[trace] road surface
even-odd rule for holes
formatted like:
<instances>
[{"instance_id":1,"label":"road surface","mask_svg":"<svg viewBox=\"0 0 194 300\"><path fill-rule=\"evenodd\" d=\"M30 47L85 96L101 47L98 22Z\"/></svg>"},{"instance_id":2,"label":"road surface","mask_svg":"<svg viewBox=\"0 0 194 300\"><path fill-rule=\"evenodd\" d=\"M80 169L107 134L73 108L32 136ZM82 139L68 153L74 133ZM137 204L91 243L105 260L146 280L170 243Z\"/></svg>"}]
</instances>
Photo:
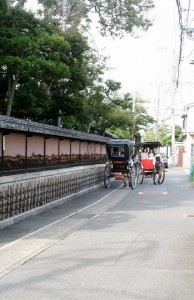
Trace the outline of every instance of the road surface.
<instances>
[{"instance_id":1,"label":"road surface","mask_svg":"<svg viewBox=\"0 0 194 300\"><path fill-rule=\"evenodd\" d=\"M180 168L169 168L163 184L154 186L151 179L146 179L142 185L138 185L134 191L129 188L123 188L121 181L113 182L108 190L103 187L76 198L50 210L17 223L0 231L0 299L28 300L35 299L59 299L84 300L88 299L115 300L143 300L148 299L193 300L194 298L194 185L188 181L188 175Z\"/></svg>"}]
</instances>

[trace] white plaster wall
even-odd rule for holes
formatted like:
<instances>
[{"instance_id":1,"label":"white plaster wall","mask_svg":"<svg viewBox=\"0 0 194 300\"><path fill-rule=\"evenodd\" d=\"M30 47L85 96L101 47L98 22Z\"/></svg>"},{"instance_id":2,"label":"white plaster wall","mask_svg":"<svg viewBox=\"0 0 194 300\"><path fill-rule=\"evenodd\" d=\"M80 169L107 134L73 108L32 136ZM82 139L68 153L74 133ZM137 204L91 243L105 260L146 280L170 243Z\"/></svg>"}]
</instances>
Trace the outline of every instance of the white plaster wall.
<instances>
[{"instance_id":1,"label":"white plaster wall","mask_svg":"<svg viewBox=\"0 0 194 300\"><path fill-rule=\"evenodd\" d=\"M9 135L5 135L4 137L5 145L4 156L10 156L14 157L18 155L26 156L25 155L26 143L26 139L25 135L14 133L10 133Z\"/></svg>"},{"instance_id":2,"label":"white plaster wall","mask_svg":"<svg viewBox=\"0 0 194 300\"><path fill-rule=\"evenodd\" d=\"M70 155L70 140L60 140L60 152L59 150L60 155L65 154Z\"/></svg>"},{"instance_id":3,"label":"white plaster wall","mask_svg":"<svg viewBox=\"0 0 194 300\"><path fill-rule=\"evenodd\" d=\"M31 136L33 137L28 137L27 140L27 146L28 144L27 149L28 147L27 152L27 157L32 156L32 154L37 155L44 155L44 137L38 136Z\"/></svg>"},{"instance_id":4,"label":"white plaster wall","mask_svg":"<svg viewBox=\"0 0 194 300\"><path fill-rule=\"evenodd\" d=\"M94 154L95 153L95 149L93 148L95 148L95 144L94 143L90 143L88 146L88 153L90 154Z\"/></svg>"},{"instance_id":5,"label":"white plaster wall","mask_svg":"<svg viewBox=\"0 0 194 300\"><path fill-rule=\"evenodd\" d=\"M71 144L71 154L79 154L79 141L72 141Z\"/></svg>"},{"instance_id":6,"label":"white plaster wall","mask_svg":"<svg viewBox=\"0 0 194 300\"><path fill-rule=\"evenodd\" d=\"M102 155L106 154L106 145L103 144L101 149L102 153L100 154L104 154Z\"/></svg>"},{"instance_id":7,"label":"white plaster wall","mask_svg":"<svg viewBox=\"0 0 194 300\"><path fill-rule=\"evenodd\" d=\"M187 132L187 136L185 140L184 139L185 152L183 156L183 166L187 168L190 168L191 162L191 144L194 144L194 137L188 133Z\"/></svg>"},{"instance_id":8,"label":"white plaster wall","mask_svg":"<svg viewBox=\"0 0 194 300\"><path fill-rule=\"evenodd\" d=\"M57 155L58 155L58 139L54 138L48 138L50 139L46 139L46 143L45 148L46 148L45 155L51 156L52 154Z\"/></svg>"},{"instance_id":9,"label":"white plaster wall","mask_svg":"<svg viewBox=\"0 0 194 300\"><path fill-rule=\"evenodd\" d=\"M88 150L88 143L86 142L81 142L81 147L80 154L87 154Z\"/></svg>"},{"instance_id":10,"label":"white plaster wall","mask_svg":"<svg viewBox=\"0 0 194 300\"><path fill-rule=\"evenodd\" d=\"M188 111L187 124L187 132L194 132L194 106L193 106L191 107L190 107Z\"/></svg>"},{"instance_id":11,"label":"white plaster wall","mask_svg":"<svg viewBox=\"0 0 194 300\"><path fill-rule=\"evenodd\" d=\"M101 154L100 149L101 151L100 146L99 144L98 144L95 145L96 150L96 154Z\"/></svg>"},{"instance_id":12,"label":"white plaster wall","mask_svg":"<svg viewBox=\"0 0 194 300\"><path fill-rule=\"evenodd\" d=\"M102 155L106 154L106 145L97 144L83 141L84 142L78 141L71 141L67 139L62 140L58 140L58 138L51 137L45 141L46 145L46 155L50 156L53 154L58 155L58 146L59 148L59 154L65 154L70 155L70 148L72 154L102 154ZM3 155L6 156L10 156L14 157L18 155L26 156L26 134L20 133L11 133L3 137L4 142L3 143L5 149ZM35 135L27 137L27 156L29 157L33 155L44 155L44 136ZM0 133L0 150L2 147L2 136L1 138L2 133ZM1 155L1 150L0 151L0 157Z\"/></svg>"}]
</instances>

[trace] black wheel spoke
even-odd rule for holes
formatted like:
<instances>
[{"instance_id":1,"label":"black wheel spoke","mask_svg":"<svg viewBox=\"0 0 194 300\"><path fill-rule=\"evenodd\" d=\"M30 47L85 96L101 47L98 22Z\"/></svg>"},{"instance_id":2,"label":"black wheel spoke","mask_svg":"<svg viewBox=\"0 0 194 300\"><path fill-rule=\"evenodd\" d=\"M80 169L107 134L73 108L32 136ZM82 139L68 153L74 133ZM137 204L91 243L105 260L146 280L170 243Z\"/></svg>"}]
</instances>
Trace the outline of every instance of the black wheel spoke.
<instances>
[{"instance_id":1,"label":"black wheel spoke","mask_svg":"<svg viewBox=\"0 0 194 300\"><path fill-rule=\"evenodd\" d=\"M137 165L137 182L138 184L142 184L144 179L143 168L142 164L139 162Z\"/></svg>"},{"instance_id":2,"label":"black wheel spoke","mask_svg":"<svg viewBox=\"0 0 194 300\"><path fill-rule=\"evenodd\" d=\"M161 177L162 178L158 179L158 183L161 184L162 184L165 178L165 172L163 169L161 173ZM158 178L159 178L159 177L158 176Z\"/></svg>"},{"instance_id":3,"label":"black wheel spoke","mask_svg":"<svg viewBox=\"0 0 194 300\"><path fill-rule=\"evenodd\" d=\"M130 185L128 185L132 188L130 189L135 189L137 181L137 171L136 164L133 164L130 169Z\"/></svg>"},{"instance_id":4,"label":"black wheel spoke","mask_svg":"<svg viewBox=\"0 0 194 300\"><path fill-rule=\"evenodd\" d=\"M111 172L109 167L107 166L106 165L104 172L104 184L105 188L109 188L110 186Z\"/></svg>"}]
</instances>

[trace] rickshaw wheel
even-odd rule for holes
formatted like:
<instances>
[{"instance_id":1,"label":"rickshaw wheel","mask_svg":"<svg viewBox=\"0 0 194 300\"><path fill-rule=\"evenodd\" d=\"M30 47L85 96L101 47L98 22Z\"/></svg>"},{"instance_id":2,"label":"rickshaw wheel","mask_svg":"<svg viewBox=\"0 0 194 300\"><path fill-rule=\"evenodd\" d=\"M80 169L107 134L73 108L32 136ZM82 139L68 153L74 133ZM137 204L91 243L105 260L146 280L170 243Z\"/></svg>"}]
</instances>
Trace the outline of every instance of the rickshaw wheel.
<instances>
[{"instance_id":1,"label":"rickshaw wheel","mask_svg":"<svg viewBox=\"0 0 194 300\"><path fill-rule=\"evenodd\" d=\"M160 181L158 178L158 183L161 184L162 184L165 178L165 172L166 171L162 170L162 175L160 179ZM159 176L159 175L160 174L156 175Z\"/></svg>"},{"instance_id":2,"label":"rickshaw wheel","mask_svg":"<svg viewBox=\"0 0 194 300\"><path fill-rule=\"evenodd\" d=\"M144 179L143 168L141 163L139 163L136 165L137 169L137 182L138 184L142 184Z\"/></svg>"},{"instance_id":3,"label":"rickshaw wheel","mask_svg":"<svg viewBox=\"0 0 194 300\"><path fill-rule=\"evenodd\" d=\"M107 166L106 165L104 172L104 184L105 188L109 188L110 186L111 171L109 167Z\"/></svg>"},{"instance_id":4,"label":"rickshaw wheel","mask_svg":"<svg viewBox=\"0 0 194 300\"><path fill-rule=\"evenodd\" d=\"M133 164L130 169L130 173L129 188L130 186L132 190L135 189L137 181L137 169L135 164Z\"/></svg>"}]
</instances>

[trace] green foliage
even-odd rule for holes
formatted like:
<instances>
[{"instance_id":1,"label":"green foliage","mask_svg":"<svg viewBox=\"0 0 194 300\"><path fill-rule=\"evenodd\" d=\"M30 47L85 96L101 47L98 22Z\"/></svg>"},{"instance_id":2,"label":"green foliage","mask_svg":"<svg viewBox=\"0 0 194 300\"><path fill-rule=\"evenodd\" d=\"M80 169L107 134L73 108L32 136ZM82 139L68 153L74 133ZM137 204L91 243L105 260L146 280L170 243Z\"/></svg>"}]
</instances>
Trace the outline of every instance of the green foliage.
<instances>
[{"instance_id":1,"label":"green foliage","mask_svg":"<svg viewBox=\"0 0 194 300\"><path fill-rule=\"evenodd\" d=\"M168 147L171 143L171 129L169 125L165 124L164 124L160 126L159 125L158 132L158 138L160 142L163 146L167 146L168 144Z\"/></svg>"},{"instance_id":2,"label":"green foliage","mask_svg":"<svg viewBox=\"0 0 194 300\"><path fill-rule=\"evenodd\" d=\"M170 146L172 142L172 130L170 125L164 124L158 127L158 139L162 146ZM180 126L179 125L175 125L175 141L177 142L181 142L183 139L183 132ZM147 131L144 137L144 140L148 141L152 141L156 140L156 130L150 130L152 131Z\"/></svg>"},{"instance_id":3,"label":"green foliage","mask_svg":"<svg viewBox=\"0 0 194 300\"><path fill-rule=\"evenodd\" d=\"M20 88L16 90L15 97L13 105L13 109L14 115L18 117L19 118L27 118L38 121L39 120L44 120L48 117L47 112L49 111L50 107L50 99L45 90L45 87L35 80L30 78L27 81L27 79L23 82L21 83Z\"/></svg>"},{"instance_id":4,"label":"green foliage","mask_svg":"<svg viewBox=\"0 0 194 300\"><path fill-rule=\"evenodd\" d=\"M134 100L133 96L129 93L125 93L123 97L116 95L113 99L111 103L112 111L107 118L111 118L112 127L110 129L121 138L123 137L127 138L132 139L132 128L135 127L135 140L137 140L141 137L139 131L144 128L145 128L151 124L154 123L154 119L147 113L145 106L145 102L140 97L136 96ZM116 130L119 128L120 129L120 133ZM134 110L132 109L134 104Z\"/></svg>"},{"instance_id":5,"label":"green foliage","mask_svg":"<svg viewBox=\"0 0 194 300\"><path fill-rule=\"evenodd\" d=\"M156 134L153 130L151 131L147 131L145 135L144 136L144 140L147 141L156 141Z\"/></svg>"},{"instance_id":6,"label":"green foliage","mask_svg":"<svg viewBox=\"0 0 194 300\"><path fill-rule=\"evenodd\" d=\"M83 23L90 24L92 20L94 13L98 18L98 24L102 35L122 36L126 33L131 33L133 34L139 29L147 30L151 25L151 21L146 17L148 11L153 8L153 0L139 0L111 1L107 0L103 1L89 0L90 1L78 0L63 1L61 0L50 1L46 0L38 0L43 5L43 9L40 12L43 17L57 24L62 26L66 29L70 27L76 28L80 27Z\"/></svg>"},{"instance_id":7,"label":"green foliage","mask_svg":"<svg viewBox=\"0 0 194 300\"><path fill-rule=\"evenodd\" d=\"M93 119L93 115L85 116L89 106L91 99L97 97L101 102L104 98L98 88L98 84L101 80L100 76L102 75L104 66L102 58L97 58L94 51L89 46L87 40L76 30L72 29L62 32L57 28L48 24L44 21L37 19L31 14L21 10L11 10L9 16L4 16L1 20L0 32L1 36L0 41L2 45L0 52L0 85L2 88L0 92L1 106L2 113L19 117L28 117L39 120L46 119L55 125L59 109L65 118L73 115L76 125L72 122L63 122L69 126L74 127L78 130L82 120L86 129L88 125ZM83 121L82 115L86 117ZM84 122L88 120L88 124Z\"/></svg>"},{"instance_id":8,"label":"green foliage","mask_svg":"<svg viewBox=\"0 0 194 300\"><path fill-rule=\"evenodd\" d=\"M4 104L7 103L6 111L3 112L10 115L12 108L15 93L17 92L17 96L15 100L19 99L20 90L22 86L26 85L27 86L30 80L34 80L40 86L42 82L46 86L50 85L54 81L64 80L70 78L70 72L67 63L66 53L69 49L69 45L67 41L57 33L57 29L40 20L36 19L32 14L21 10L10 10L9 15L3 17L0 21L0 42L2 46L0 52L0 81L6 83L5 93L1 95L1 100ZM22 95L24 95L24 90L27 92L26 97L28 97L28 92L26 88L22 88ZM44 99L48 97L48 90L45 89ZM37 93L36 88L34 91L34 98ZM13 114L17 112L17 108L16 111L13 110ZM17 103L13 104L17 107ZM38 98L40 102L42 99Z\"/></svg>"},{"instance_id":9,"label":"green foliage","mask_svg":"<svg viewBox=\"0 0 194 300\"><path fill-rule=\"evenodd\" d=\"M105 83L105 87L103 86L100 91L97 95L96 100L93 104L93 106L91 109L92 112L96 111L96 115L93 113L93 120L92 124L94 128L98 128L101 132L106 131L105 130L115 134L121 138L125 138L132 139L132 129L134 125L134 116L135 118L135 136L137 140L141 137L139 131L143 126L143 128L154 122L153 118L149 116L144 106L143 100L139 98L136 98L136 110L134 115L132 110L133 102L133 97L129 94L125 94L122 96L118 94L119 83L111 80ZM100 99L100 95L102 100L104 95L104 100L97 101L97 98Z\"/></svg>"},{"instance_id":10,"label":"green foliage","mask_svg":"<svg viewBox=\"0 0 194 300\"><path fill-rule=\"evenodd\" d=\"M89 124L95 119L96 109L100 115L100 106L96 108L95 101L101 106L101 102L104 98L101 93L98 84L103 69L103 65L99 66L99 62L93 50L89 46L87 41L80 33L73 29L69 29L64 33L64 37L69 43L70 47L67 53L68 58L67 61L70 71L70 76L69 80L63 80L53 84L50 91L53 103L52 111L61 109L64 119L63 126L68 126L87 131ZM71 121L67 121L69 115Z\"/></svg>"},{"instance_id":11,"label":"green foliage","mask_svg":"<svg viewBox=\"0 0 194 300\"><path fill-rule=\"evenodd\" d=\"M89 46L88 41L77 29L83 20L89 21L92 11L98 14L101 26L102 34L121 35L125 32L133 33L135 28L147 29L151 23L143 16L152 6L152 0L112 1L77 1L71 0L67 2L66 12L64 16L64 2L60 0L40 0L43 5L42 19L35 18L33 14L20 9L9 9L8 14L4 14L0 20L0 91L1 113L22 118L27 118L52 124L56 124L57 117L60 111L63 127L86 131L90 128L93 133L103 134L107 129L123 138L131 138L131 133L135 121L136 137L139 138L139 130L154 122L148 114L141 98L136 97L135 113L132 106L133 98L130 94L118 95L122 83L111 80L103 81L102 76L106 67L106 58L102 57L93 49ZM25 1L16 1L16 7L22 7Z\"/></svg>"},{"instance_id":12,"label":"green foliage","mask_svg":"<svg viewBox=\"0 0 194 300\"><path fill-rule=\"evenodd\" d=\"M0 18L1 16L1 15L5 15L8 11L9 7L9 1L7 0L0 0Z\"/></svg>"},{"instance_id":13,"label":"green foliage","mask_svg":"<svg viewBox=\"0 0 194 300\"><path fill-rule=\"evenodd\" d=\"M175 125L175 141L178 142L182 142L183 140L183 132L182 128L178 125Z\"/></svg>"}]
</instances>

